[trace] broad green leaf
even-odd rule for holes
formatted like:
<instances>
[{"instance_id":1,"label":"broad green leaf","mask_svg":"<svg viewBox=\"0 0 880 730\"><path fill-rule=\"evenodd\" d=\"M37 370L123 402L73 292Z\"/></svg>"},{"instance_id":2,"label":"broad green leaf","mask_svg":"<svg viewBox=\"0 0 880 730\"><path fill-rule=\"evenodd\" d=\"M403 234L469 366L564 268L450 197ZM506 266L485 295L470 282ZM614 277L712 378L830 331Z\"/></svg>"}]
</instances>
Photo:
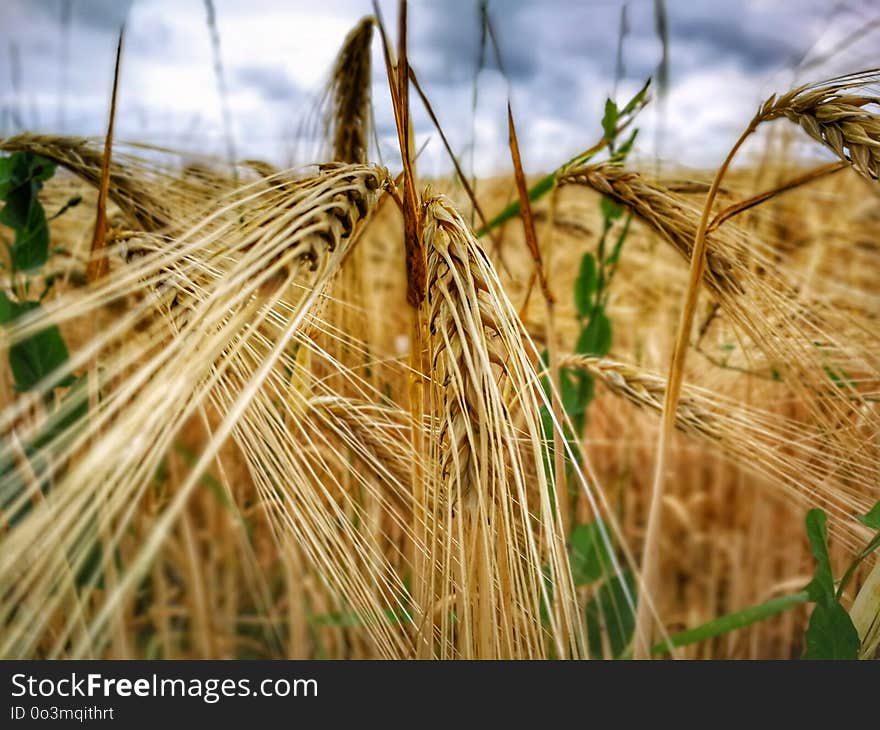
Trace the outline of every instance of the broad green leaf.
<instances>
[{"instance_id":1,"label":"broad green leaf","mask_svg":"<svg viewBox=\"0 0 880 730\"><path fill-rule=\"evenodd\" d=\"M47 159L29 152L17 152L12 155L18 179L21 183L27 180L33 181L40 184L53 176L55 171L55 164Z\"/></svg>"},{"instance_id":2,"label":"broad green leaf","mask_svg":"<svg viewBox=\"0 0 880 730\"><path fill-rule=\"evenodd\" d=\"M68 360L68 350L57 326L52 325L9 348L9 360L15 381L15 388L20 391L32 390L43 379L63 365ZM19 313L37 310L40 305L36 302L25 302L18 305ZM75 379L70 374L55 384L61 386L72 385Z\"/></svg>"},{"instance_id":3,"label":"broad green leaf","mask_svg":"<svg viewBox=\"0 0 880 730\"><path fill-rule=\"evenodd\" d=\"M860 646L860 639L849 615L839 602L835 601L829 604L817 604L811 615L805 639L806 649L803 659L857 659Z\"/></svg>"},{"instance_id":4,"label":"broad green leaf","mask_svg":"<svg viewBox=\"0 0 880 730\"><path fill-rule=\"evenodd\" d=\"M14 172L15 160L13 155L6 157L0 157L0 198L4 198L12 187L17 185L14 178Z\"/></svg>"},{"instance_id":5,"label":"broad green leaf","mask_svg":"<svg viewBox=\"0 0 880 730\"><path fill-rule=\"evenodd\" d=\"M880 501L878 501L869 512L864 515L856 517L860 522L868 527L876 530L880 530Z\"/></svg>"},{"instance_id":6,"label":"broad green leaf","mask_svg":"<svg viewBox=\"0 0 880 730\"><path fill-rule=\"evenodd\" d=\"M10 300L4 292L0 290L0 325L4 325L13 320L17 315L17 303Z\"/></svg>"},{"instance_id":7,"label":"broad green leaf","mask_svg":"<svg viewBox=\"0 0 880 730\"><path fill-rule=\"evenodd\" d=\"M23 229L27 227L35 199L35 185L29 181L12 189L4 196L5 204L0 213L0 223L16 230Z\"/></svg>"},{"instance_id":8,"label":"broad green leaf","mask_svg":"<svg viewBox=\"0 0 880 730\"><path fill-rule=\"evenodd\" d=\"M595 258L591 253L587 253L582 256L578 277L575 282L574 298L577 312L580 316L585 318L589 316L593 306L593 299L597 285L597 272Z\"/></svg>"},{"instance_id":9,"label":"broad green leaf","mask_svg":"<svg viewBox=\"0 0 880 730\"><path fill-rule=\"evenodd\" d=\"M806 646L804 659L856 659L860 643L858 634L848 614L839 601L834 589L833 576L827 546L826 514L820 509L813 509L808 512L806 519L806 529L812 553L816 561L815 575L806 588L809 598L817 604L811 615L805 638Z\"/></svg>"},{"instance_id":10,"label":"broad green leaf","mask_svg":"<svg viewBox=\"0 0 880 730\"><path fill-rule=\"evenodd\" d=\"M18 152L6 158L0 158L0 199L6 200L11 193L17 189L27 187L32 195L36 195L45 180L51 178L55 171L55 164L44 158L25 152Z\"/></svg>"},{"instance_id":11,"label":"broad green leaf","mask_svg":"<svg viewBox=\"0 0 880 730\"><path fill-rule=\"evenodd\" d=\"M573 529L570 536L570 561L573 579L576 586L589 584L598 580L608 573L613 564L598 521L593 522L577 525Z\"/></svg>"},{"instance_id":12,"label":"broad green leaf","mask_svg":"<svg viewBox=\"0 0 880 730\"><path fill-rule=\"evenodd\" d=\"M27 271L41 266L48 260L49 242L47 221L43 208L38 199L38 194L43 182L54 174L54 165L43 158L27 153L17 153L5 159L0 167L0 196L6 202L0 213L0 223L15 229L15 240L11 250L11 257L14 268Z\"/></svg>"},{"instance_id":13,"label":"broad green leaf","mask_svg":"<svg viewBox=\"0 0 880 730\"><path fill-rule=\"evenodd\" d=\"M55 163L47 159L40 156L27 153L18 153L21 154L26 154L30 157L29 164L28 177L32 180L41 183L49 179L54 175L56 167Z\"/></svg>"},{"instance_id":14,"label":"broad green leaf","mask_svg":"<svg viewBox=\"0 0 880 730\"><path fill-rule=\"evenodd\" d=\"M15 153L8 157L0 158L0 198L5 200L12 191L29 181L29 162L27 153Z\"/></svg>"},{"instance_id":15,"label":"broad green leaf","mask_svg":"<svg viewBox=\"0 0 880 730\"><path fill-rule=\"evenodd\" d=\"M612 325L604 310L600 307L594 313L588 325L583 329L576 345L576 351L580 354L589 356L602 357L609 352L612 339Z\"/></svg>"},{"instance_id":16,"label":"broad green leaf","mask_svg":"<svg viewBox=\"0 0 880 730\"><path fill-rule=\"evenodd\" d=\"M34 199L29 210L26 225L16 229L15 240L11 248L11 257L14 268L20 271L27 271L39 268L47 262L49 254L49 232L44 210L40 204Z\"/></svg>"}]
</instances>

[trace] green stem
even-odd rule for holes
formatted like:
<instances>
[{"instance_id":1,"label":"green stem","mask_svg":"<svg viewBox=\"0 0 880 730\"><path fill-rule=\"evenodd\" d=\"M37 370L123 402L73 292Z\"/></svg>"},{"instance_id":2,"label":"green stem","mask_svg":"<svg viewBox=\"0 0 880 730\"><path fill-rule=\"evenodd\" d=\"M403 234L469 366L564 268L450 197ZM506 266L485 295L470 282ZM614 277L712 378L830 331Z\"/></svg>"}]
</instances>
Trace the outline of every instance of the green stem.
<instances>
[{"instance_id":1,"label":"green stem","mask_svg":"<svg viewBox=\"0 0 880 730\"><path fill-rule=\"evenodd\" d=\"M850 564L840 582L836 594L838 602L841 598L845 589L861 562L880 547L880 533L877 533L874 537Z\"/></svg>"}]
</instances>

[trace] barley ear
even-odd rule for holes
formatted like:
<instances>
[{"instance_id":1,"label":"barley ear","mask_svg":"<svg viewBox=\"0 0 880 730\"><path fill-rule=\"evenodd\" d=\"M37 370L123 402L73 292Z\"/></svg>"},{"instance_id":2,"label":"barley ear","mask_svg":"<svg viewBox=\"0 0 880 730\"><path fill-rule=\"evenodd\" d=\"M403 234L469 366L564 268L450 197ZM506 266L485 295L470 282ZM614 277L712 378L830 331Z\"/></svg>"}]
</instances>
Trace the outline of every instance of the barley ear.
<instances>
[{"instance_id":1,"label":"barley ear","mask_svg":"<svg viewBox=\"0 0 880 730\"><path fill-rule=\"evenodd\" d=\"M880 97L867 91L865 86L878 80L878 68L816 84L801 86L781 96L773 95L762 105L752 124L784 117L798 124L814 139L832 151L840 158L850 163L857 172L869 180L877 180L880 173Z\"/></svg>"},{"instance_id":2,"label":"barley ear","mask_svg":"<svg viewBox=\"0 0 880 730\"><path fill-rule=\"evenodd\" d=\"M364 17L347 36L337 58L333 73L331 114L327 126L332 132L332 153L335 161L366 164L369 138L371 93L371 45L373 34L374 21L372 17Z\"/></svg>"}]
</instances>

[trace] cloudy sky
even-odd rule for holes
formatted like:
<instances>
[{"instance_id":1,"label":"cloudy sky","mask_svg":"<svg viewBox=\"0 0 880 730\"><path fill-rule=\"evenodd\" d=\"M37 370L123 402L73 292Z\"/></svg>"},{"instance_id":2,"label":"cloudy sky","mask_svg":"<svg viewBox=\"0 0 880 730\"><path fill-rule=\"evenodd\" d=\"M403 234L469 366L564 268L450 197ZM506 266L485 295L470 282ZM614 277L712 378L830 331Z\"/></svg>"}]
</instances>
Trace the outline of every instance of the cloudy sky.
<instances>
[{"instance_id":1,"label":"cloudy sky","mask_svg":"<svg viewBox=\"0 0 880 730\"><path fill-rule=\"evenodd\" d=\"M413 0L410 4L410 59L455 149L484 172L508 169L506 101L510 89L525 165L532 170L552 168L597 139L604 98L613 92L622 8L626 6L626 32L622 48L623 72L616 94L623 100L655 73L662 53L656 27L654 0L490 0L489 9L507 77L503 77L489 52L487 66L478 77L476 114L472 103L480 35L478 0ZM224 155L222 116L204 0L0 0L0 134L24 129L81 134L102 134L106 118L117 30L127 20L116 137ZM697 167L717 163L763 98L795 83L871 66L880 38L880 6L873 0L667 0L670 76L668 98L643 112L640 153L648 159L656 154ZM317 104L341 41L360 17L371 12L370 0L214 0L236 149L239 157L261 157L282 163L311 161ZM375 117L383 160L393 166L395 142L383 62L377 41L374 45ZM438 139L415 99L417 143L428 142L419 163L424 174L441 174L449 167ZM380 0L388 26L394 28L397 0Z\"/></svg>"}]
</instances>

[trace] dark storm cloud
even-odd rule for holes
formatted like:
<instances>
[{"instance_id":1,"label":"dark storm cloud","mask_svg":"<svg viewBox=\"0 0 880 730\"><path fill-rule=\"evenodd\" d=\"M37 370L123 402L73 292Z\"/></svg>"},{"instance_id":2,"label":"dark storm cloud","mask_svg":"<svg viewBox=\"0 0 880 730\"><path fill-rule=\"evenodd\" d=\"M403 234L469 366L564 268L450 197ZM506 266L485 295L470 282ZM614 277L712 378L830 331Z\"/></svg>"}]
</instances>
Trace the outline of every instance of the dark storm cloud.
<instances>
[{"instance_id":1,"label":"dark storm cloud","mask_svg":"<svg viewBox=\"0 0 880 730\"><path fill-rule=\"evenodd\" d=\"M472 0L453 0L449 2L416 5L418 11L412 14L411 37L412 64L420 71L420 78L433 84L452 85L471 82L479 60L481 35L479 3ZM507 0L490 5L490 15L505 72L512 81L529 81L538 73L540 60L539 54L531 42L535 32L529 33L523 16L528 9L527 0ZM498 69L495 52L487 37L483 65L485 69ZM529 42L523 42L523 38L530 38Z\"/></svg>"},{"instance_id":2,"label":"dark storm cloud","mask_svg":"<svg viewBox=\"0 0 880 730\"><path fill-rule=\"evenodd\" d=\"M774 69L792 62L803 51L778 32L756 31L734 22L725 22L724 18L676 17L670 22L670 43L673 53L679 45L697 47L701 62L718 62L728 58L733 59L749 72L760 72Z\"/></svg>"},{"instance_id":3,"label":"dark storm cloud","mask_svg":"<svg viewBox=\"0 0 880 730\"><path fill-rule=\"evenodd\" d=\"M572 2L553 0L537 3L520 0L497 0L489 5L490 15L508 77L513 83L541 80L554 69L576 69L586 67L609 78L614 73L620 31L622 2ZM810 37L804 30L817 13L793 14L788 3L768 3L748 8L743 0L724 2L695 3L668 2L669 51L681 64L673 68L681 76L707 65L732 61L748 72L756 73L782 67L803 53ZM478 57L480 33L477 1L456 0L452 2L418 5L419 14L413 22L413 58L422 62L422 77L436 84L455 84L471 80ZM627 4L627 32L624 48L624 65L628 77L639 79L654 73L660 57L660 41L657 35L653 3L648 0L631 0ZM489 45L486 54L486 68L495 68L494 55ZM801 9L809 11L815 2L803 2Z\"/></svg>"},{"instance_id":4,"label":"dark storm cloud","mask_svg":"<svg viewBox=\"0 0 880 730\"><path fill-rule=\"evenodd\" d=\"M295 98L301 94L300 89L293 82L283 68L277 66L259 65L252 65L239 68L235 70L233 80L238 86L255 91L265 100L270 102L287 101Z\"/></svg>"},{"instance_id":5,"label":"dark storm cloud","mask_svg":"<svg viewBox=\"0 0 880 730\"><path fill-rule=\"evenodd\" d=\"M26 6L37 23L37 16L41 16L43 20L60 23L65 14L69 14L70 22L74 25L84 28L115 33L125 18L133 0L26 0Z\"/></svg>"}]
</instances>

